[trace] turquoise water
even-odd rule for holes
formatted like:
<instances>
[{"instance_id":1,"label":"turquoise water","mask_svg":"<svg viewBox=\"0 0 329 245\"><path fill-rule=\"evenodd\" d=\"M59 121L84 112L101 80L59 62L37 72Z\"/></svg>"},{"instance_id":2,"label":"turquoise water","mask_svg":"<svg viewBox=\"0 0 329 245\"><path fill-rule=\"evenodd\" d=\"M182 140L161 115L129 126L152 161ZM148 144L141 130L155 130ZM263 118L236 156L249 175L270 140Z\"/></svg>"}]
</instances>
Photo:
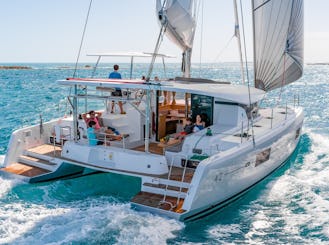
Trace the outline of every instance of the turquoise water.
<instances>
[{"instance_id":1,"label":"turquoise water","mask_svg":"<svg viewBox=\"0 0 329 245\"><path fill-rule=\"evenodd\" d=\"M299 145L295 153L283 168L277 171L237 201L220 211L200 220L185 224L177 221L130 209L129 198L138 191L138 180L130 177L119 179L115 174L100 174L75 179L63 180L31 185L13 179L9 180L0 176L0 244L329 244L329 108L329 66L313 66L305 66L304 78L288 87L282 97L292 98L293 91L299 91L301 104L305 109L304 131ZM12 131L27 125L38 123L40 113L45 121L64 115L66 109L65 98L69 92L69 88L58 86L55 80L73 76L72 64L23 64L34 68L30 70L0 70L0 109L1 113L0 128L0 167ZM240 73L238 64L223 63L215 65L203 65L202 77L217 78L238 82ZM147 72L147 64L137 64L133 77L140 77ZM167 73L170 78L179 75L179 65L168 64ZM106 77L111 68L110 64L100 69L98 75ZM121 73L127 78L129 64L121 64ZM79 76L87 76L91 74L91 69L79 69ZM154 74L163 77L163 72L158 65ZM269 97L271 103L275 103L278 97L275 93ZM197 66L192 68L196 77L200 74Z\"/></svg>"}]
</instances>

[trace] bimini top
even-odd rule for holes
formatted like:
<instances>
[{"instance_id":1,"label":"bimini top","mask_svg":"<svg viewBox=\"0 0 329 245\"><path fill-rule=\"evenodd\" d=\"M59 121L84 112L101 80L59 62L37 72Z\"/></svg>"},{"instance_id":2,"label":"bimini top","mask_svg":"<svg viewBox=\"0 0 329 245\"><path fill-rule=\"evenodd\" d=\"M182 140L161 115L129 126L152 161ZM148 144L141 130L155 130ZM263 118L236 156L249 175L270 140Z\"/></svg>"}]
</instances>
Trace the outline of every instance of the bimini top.
<instances>
[{"instance_id":1,"label":"bimini top","mask_svg":"<svg viewBox=\"0 0 329 245\"><path fill-rule=\"evenodd\" d=\"M264 91L250 86L250 102L249 99L249 95L247 86L224 83L217 83L213 81L203 81L201 78L199 83L195 78L193 83L180 80L166 81L153 81L147 82L143 80L109 79L87 78L68 78L65 80L59 80L58 83L62 85L76 85L97 87L110 88L134 89L155 90L161 90L185 93L189 93L212 96L221 100L246 105L260 101L264 97L265 93Z\"/></svg>"},{"instance_id":2,"label":"bimini top","mask_svg":"<svg viewBox=\"0 0 329 245\"><path fill-rule=\"evenodd\" d=\"M153 53L147 52L103 52L99 53L93 53L87 54L87 56L106 57L140 57L151 58L153 55ZM175 58L175 56L164 54L158 54L160 53L156 54L157 57L166 58Z\"/></svg>"}]
</instances>

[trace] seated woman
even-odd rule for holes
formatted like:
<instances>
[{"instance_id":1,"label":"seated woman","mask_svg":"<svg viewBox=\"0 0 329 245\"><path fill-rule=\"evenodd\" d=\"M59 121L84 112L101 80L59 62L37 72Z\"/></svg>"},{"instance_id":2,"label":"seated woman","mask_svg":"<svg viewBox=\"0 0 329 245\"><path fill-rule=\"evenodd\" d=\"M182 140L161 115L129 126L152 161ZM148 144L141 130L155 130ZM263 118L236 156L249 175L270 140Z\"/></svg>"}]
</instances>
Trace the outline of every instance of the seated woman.
<instances>
[{"instance_id":1,"label":"seated woman","mask_svg":"<svg viewBox=\"0 0 329 245\"><path fill-rule=\"evenodd\" d=\"M205 123L202 119L200 115L199 114L196 116L196 120L194 124L193 132L197 132L205 128Z\"/></svg>"},{"instance_id":2,"label":"seated woman","mask_svg":"<svg viewBox=\"0 0 329 245\"><path fill-rule=\"evenodd\" d=\"M95 129L97 130L101 130L105 132L107 130L111 130L114 134L119 135L120 135L119 131L118 131L114 128L109 126L107 127L103 127L102 119L98 117L99 116L95 113L96 112L92 110L87 114L89 114L89 118L85 118L86 123L88 126L90 121L94 121L96 124Z\"/></svg>"},{"instance_id":3,"label":"seated woman","mask_svg":"<svg viewBox=\"0 0 329 245\"><path fill-rule=\"evenodd\" d=\"M104 127L102 123L102 119L98 117L99 116L95 113L96 112L92 110L87 114L89 114L89 118L85 117L87 116L84 117L85 121L89 128L90 121L91 122L95 123L94 130L95 135L97 135L97 137L100 141L101 142L105 141L105 139L109 141L116 140L123 140L121 139L126 137L129 135L125 135L121 136L119 132L115 128L108 126L109 127ZM89 129L88 127L87 131L88 133L88 129Z\"/></svg>"},{"instance_id":4,"label":"seated woman","mask_svg":"<svg viewBox=\"0 0 329 245\"><path fill-rule=\"evenodd\" d=\"M184 139L184 135L185 136L192 133L193 131L194 125L192 123L192 119L190 118L186 118L186 123L184 127L184 131L183 131L179 133L175 136L175 139L182 139L180 140Z\"/></svg>"},{"instance_id":5,"label":"seated woman","mask_svg":"<svg viewBox=\"0 0 329 245\"><path fill-rule=\"evenodd\" d=\"M95 111L92 110L88 112L84 117L84 119L87 125L89 126L89 122L93 121L94 123L95 121L95 129L98 130L102 127L101 126L99 120L98 115L96 115ZM89 116L89 117L86 116L90 115Z\"/></svg>"}]
</instances>

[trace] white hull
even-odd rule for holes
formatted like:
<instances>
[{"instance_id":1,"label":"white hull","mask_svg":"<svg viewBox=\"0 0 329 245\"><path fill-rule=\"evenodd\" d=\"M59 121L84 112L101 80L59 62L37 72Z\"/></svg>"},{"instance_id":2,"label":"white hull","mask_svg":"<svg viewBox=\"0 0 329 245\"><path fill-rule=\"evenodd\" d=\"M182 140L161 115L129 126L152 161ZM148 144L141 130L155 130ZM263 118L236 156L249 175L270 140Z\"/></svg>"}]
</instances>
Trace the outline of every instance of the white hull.
<instances>
[{"instance_id":1,"label":"white hull","mask_svg":"<svg viewBox=\"0 0 329 245\"><path fill-rule=\"evenodd\" d=\"M137 209L151 212L186 221L196 219L219 209L236 199L279 167L286 161L296 148L300 137L303 120L303 113L301 109L289 109L287 116L282 108L278 108L273 112L278 114L275 120L268 120L271 110L262 110L263 114L255 124L254 133L254 145L252 137L247 138L236 136L241 130L237 127L227 129L221 126L224 131L216 135L203 137L204 132L195 133L187 138L179 151L166 151L165 155L148 153L115 146L89 146L85 144L68 140L59 152L54 151L56 146L48 145L42 154L36 152L51 136L51 129L58 124L57 120L43 124L44 132L40 137L40 126L35 126L19 130L13 133L5 160L5 166L10 168L12 164L20 161L44 169L48 172L33 176L23 176L28 182L36 182L91 173L88 169L94 171L111 172L141 178L141 196L145 199L144 194L155 195L157 199L152 201L152 205L136 197L132 199L133 206ZM199 148L211 156L200 162L195 169L184 170L181 166L182 160L192 153L191 145L196 146L195 139ZM175 201L180 208L160 208L164 205L169 204L165 197L177 198L170 205L175 206ZM179 178L172 179L169 172L171 167L180 172ZM72 126L72 119L61 120L62 127ZM190 181L182 181L189 171ZM40 160L34 162L25 157L34 157ZM8 171L1 171L4 175L8 175ZM44 168L41 160L46 161ZM159 200L160 196L164 197L163 201ZM214 132L217 126L212 126Z\"/></svg>"},{"instance_id":2,"label":"white hull","mask_svg":"<svg viewBox=\"0 0 329 245\"><path fill-rule=\"evenodd\" d=\"M303 115L301 111L297 118L287 123L285 127L280 128L264 136L255 139L255 148L252 141L248 143L224 153L222 157L215 155L206 162L202 162L196 170L195 177L191 184L194 188L190 189L191 195L185 199L186 205L182 208L192 210L188 215L182 217L183 220L189 220L197 218L219 209L224 206L229 202L233 201L246 191L269 175L283 164L291 155L294 151L299 141L299 137L296 138L296 131L301 128L303 121ZM257 154L267 149L271 149L269 159L258 165L256 163Z\"/></svg>"}]
</instances>

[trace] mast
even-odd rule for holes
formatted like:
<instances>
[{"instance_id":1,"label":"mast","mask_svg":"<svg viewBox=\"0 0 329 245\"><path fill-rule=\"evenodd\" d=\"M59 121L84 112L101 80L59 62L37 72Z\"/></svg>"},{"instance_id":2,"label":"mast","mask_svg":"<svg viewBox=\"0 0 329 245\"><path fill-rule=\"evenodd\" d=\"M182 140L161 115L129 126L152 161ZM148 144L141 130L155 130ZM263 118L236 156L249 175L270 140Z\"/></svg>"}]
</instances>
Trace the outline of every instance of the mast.
<instances>
[{"instance_id":1,"label":"mast","mask_svg":"<svg viewBox=\"0 0 329 245\"><path fill-rule=\"evenodd\" d=\"M256 84L256 57L255 40L255 23L254 6L254 1L251 1L252 15L252 23L253 39L253 64L254 70L253 68L254 78L254 84Z\"/></svg>"},{"instance_id":2,"label":"mast","mask_svg":"<svg viewBox=\"0 0 329 245\"><path fill-rule=\"evenodd\" d=\"M188 49L186 49L183 54L183 61L182 59L183 64L182 65L183 77L188 78L190 78L191 74L191 61L192 49L190 48Z\"/></svg>"},{"instance_id":3,"label":"mast","mask_svg":"<svg viewBox=\"0 0 329 245\"><path fill-rule=\"evenodd\" d=\"M242 50L241 45L240 33L239 24L238 13L237 8L237 4L236 0L233 0L234 7L235 21L235 36L237 39L238 46L239 50L240 62L241 74L242 82L245 83L244 69L243 66Z\"/></svg>"}]
</instances>

